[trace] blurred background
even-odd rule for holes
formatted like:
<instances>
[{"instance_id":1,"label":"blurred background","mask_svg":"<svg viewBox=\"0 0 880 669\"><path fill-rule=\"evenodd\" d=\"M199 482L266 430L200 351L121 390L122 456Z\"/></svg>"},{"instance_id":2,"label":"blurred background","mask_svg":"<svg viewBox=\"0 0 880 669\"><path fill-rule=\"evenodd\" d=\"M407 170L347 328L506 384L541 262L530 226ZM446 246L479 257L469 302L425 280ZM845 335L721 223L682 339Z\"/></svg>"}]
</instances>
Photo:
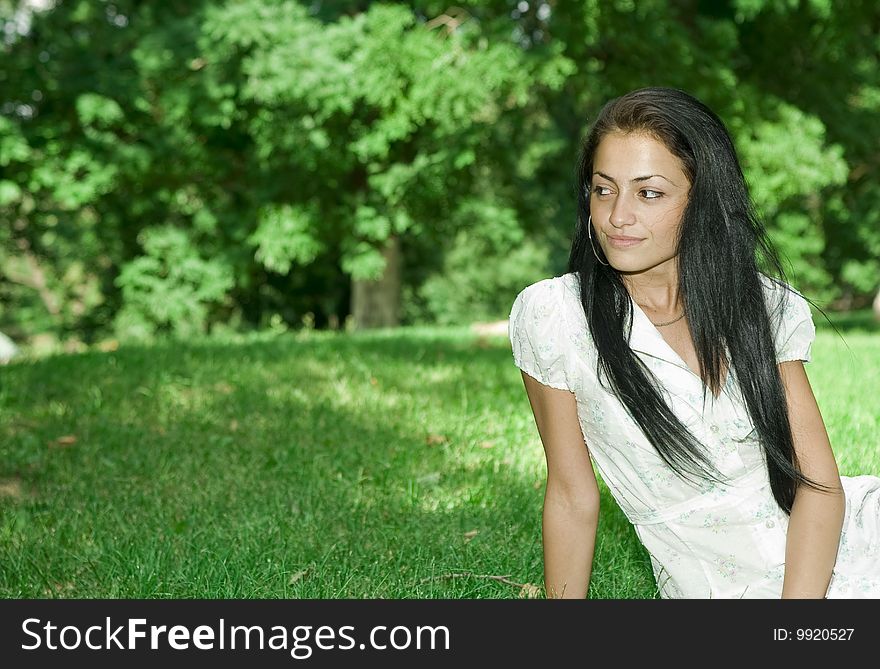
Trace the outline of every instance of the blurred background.
<instances>
[{"instance_id":1,"label":"blurred background","mask_svg":"<svg viewBox=\"0 0 880 669\"><path fill-rule=\"evenodd\" d=\"M303 329L347 330L422 324L456 325L505 319L517 290L540 278L563 273L575 221L573 172L580 139L607 99L648 84L680 87L701 99L720 115L734 136L751 192L800 289L831 310L869 315L880 281L880 5L871 1L794 0L484 1L458 6L435 2L0 0L0 326L5 346L35 353L114 348L125 341Z\"/></svg>"}]
</instances>

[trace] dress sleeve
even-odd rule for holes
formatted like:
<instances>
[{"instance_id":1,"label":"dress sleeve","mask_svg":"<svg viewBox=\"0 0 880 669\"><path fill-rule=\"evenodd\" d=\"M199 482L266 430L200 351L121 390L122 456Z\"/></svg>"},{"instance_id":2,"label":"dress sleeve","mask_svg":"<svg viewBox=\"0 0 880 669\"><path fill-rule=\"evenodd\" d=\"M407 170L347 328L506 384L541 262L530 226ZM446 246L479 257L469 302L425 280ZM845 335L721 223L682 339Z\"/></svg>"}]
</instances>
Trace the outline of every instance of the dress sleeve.
<instances>
[{"instance_id":1,"label":"dress sleeve","mask_svg":"<svg viewBox=\"0 0 880 669\"><path fill-rule=\"evenodd\" d=\"M811 359L811 347L816 335L816 331L809 305L803 296L785 283L775 288L774 292L777 296L770 314L773 323L777 362L800 360L808 363Z\"/></svg>"},{"instance_id":2,"label":"dress sleeve","mask_svg":"<svg viewBox=\"0 0 880 669\"><path fill-rule=\"evenodd\" d=\"M568 356L567 351L568 341L560 285L554 284L553 279L545 279L527 287L518 294L511 308L508 324L508 333L516 366L545 385L558 389L571 390L567 369Z\"/></svg>"}]
</instances>

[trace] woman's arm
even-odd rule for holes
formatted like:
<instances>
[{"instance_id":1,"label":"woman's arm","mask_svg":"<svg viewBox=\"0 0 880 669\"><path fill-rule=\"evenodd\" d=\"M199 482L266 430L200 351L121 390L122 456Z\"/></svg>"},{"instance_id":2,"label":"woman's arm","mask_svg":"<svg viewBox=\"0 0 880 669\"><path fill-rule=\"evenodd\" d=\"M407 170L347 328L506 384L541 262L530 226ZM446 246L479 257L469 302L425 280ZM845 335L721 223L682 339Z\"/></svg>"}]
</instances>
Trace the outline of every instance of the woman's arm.
<instances>
[{"instance_id":1,"label":"woman's arm","mask_svg":"<svg viewBox=\"0 0 880 669\"><path fill-rule=\"evenodd\" d=\"M545 453L548 473L543 512L543 534L545 589L548 598L583 598L587 596L591 574L600 503L598 486L578 419L575 395L569 391L551 388L522 372L524 383Z\"/></svg>"},{"instance_id":2,"label":"woman's arm","mask_svg":"<svg viewBox=\"0 0 880 669\"><path fill-rule=\"evenodd\" d=\"M835 493L825 493L801 484L797 490L788 525L782 598L821 598L825 596L836 560L845 510L845 499L837 466L823 421L802 362L795 360L778 364L785 388L794 444L801 470L808 478L836 489Z\"/></svg>"}]
</instances>

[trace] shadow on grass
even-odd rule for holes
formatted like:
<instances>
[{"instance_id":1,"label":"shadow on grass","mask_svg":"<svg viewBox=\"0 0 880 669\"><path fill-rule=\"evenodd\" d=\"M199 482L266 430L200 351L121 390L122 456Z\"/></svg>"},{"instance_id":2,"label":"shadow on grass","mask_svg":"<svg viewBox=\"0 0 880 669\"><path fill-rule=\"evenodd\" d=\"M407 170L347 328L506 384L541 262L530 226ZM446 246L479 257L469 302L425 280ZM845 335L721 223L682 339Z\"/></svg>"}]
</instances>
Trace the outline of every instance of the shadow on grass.
<instances>
[{"instance_id":1,"label":"shadow on grass","mask_svg":"<svg viewBox=\"0 0 880 669\"><path fill-rule=\"evenodd\" d=\"M517 583L542 583L540 518L542 495L532 479L513 466L509 444L478 452L468 420L488 410L504 423L510 411L530 411L504 339L480 340L436 335L399 336L330 337L300 342L290 338L236 345L211 342L123 348L116 352L60 356L7 369L1 411L13 417L0 450L0 475L20 478L33 497L0 504L0 527L23 558L8 562L0 589L29 596L84 597L268 597L501 598L518 596L518 588L485 576L506 576ZM604 487L591 595L616 599L653 585L649 559L628 522ZM65 448L46 447L60 435L77 435L77 442ZM426 437L439 429L448 438L432 445Z\"/></svg>"},{"instance_id":2,"label":"shadow on grass","mask_svg":"<svg viewBox=\"0 0 880 669\"><path fill-rule=\"evenodd\" d=\"M504 461L513 448L508 444L476 456L473 442L482 427L468 422L489 415L500 423L524 417L534 432L527 401L505 336L480 338L466 330L425 328L357 333L315 333L239 343L210 340L123 347L116 352L67 355L6 367L0 411L9 419L0 434L0 475L36 492L32 499L0 500L0 534L31 562L9 560L0 587L8 595L25 585L26 596L369 597L410 598L518 596L514 586L478 576L505 575L517 583L542 583L540 516L542 496L533 479ZM640 596L653 581L648 554L603 484L602 509L591 590L594 597ZM830 315L842 333L879 331L869 311ZM46 445L64 434L77 434L79 441L66 449ZM439 430L448 438L431 446L427 438ZM128 565L149 568L145 577ZM73 582L81 590L57 589ZM831 329L820 315L815 325Z\"/></svg>"}]
</instances>

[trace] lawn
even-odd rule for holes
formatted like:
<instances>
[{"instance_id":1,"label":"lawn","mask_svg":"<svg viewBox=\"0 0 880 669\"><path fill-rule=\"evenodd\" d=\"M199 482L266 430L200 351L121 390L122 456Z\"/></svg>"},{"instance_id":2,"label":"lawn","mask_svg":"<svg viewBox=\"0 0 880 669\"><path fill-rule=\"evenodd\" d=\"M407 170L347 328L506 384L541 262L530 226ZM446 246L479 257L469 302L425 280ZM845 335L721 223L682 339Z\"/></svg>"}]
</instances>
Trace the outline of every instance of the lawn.
<instances>
[{"instance_id":1,"label":"lawn","mask_svg":"<svg viewBox=\"0 0 880 669\"><path fill-rule=\"evenodd\" d=\"M532 594L542 582L541 510L545 469L542 449L521 380L504 337L479 339L463 328L409 328L352 335L316 331L247 340L171 343L18 362L0 370L0 597L260 598L506 598ZM843 474L880 473L880 337L865 320L862 327L843 326L847 347L833 331L821 327L808 369ZM648 598L656 596L649 558L605 487L591 591L595 598Z\"/></svg>"}]
</instances>

